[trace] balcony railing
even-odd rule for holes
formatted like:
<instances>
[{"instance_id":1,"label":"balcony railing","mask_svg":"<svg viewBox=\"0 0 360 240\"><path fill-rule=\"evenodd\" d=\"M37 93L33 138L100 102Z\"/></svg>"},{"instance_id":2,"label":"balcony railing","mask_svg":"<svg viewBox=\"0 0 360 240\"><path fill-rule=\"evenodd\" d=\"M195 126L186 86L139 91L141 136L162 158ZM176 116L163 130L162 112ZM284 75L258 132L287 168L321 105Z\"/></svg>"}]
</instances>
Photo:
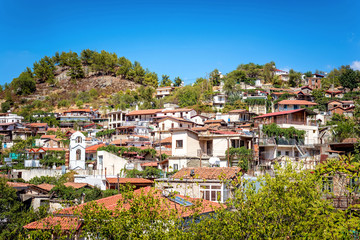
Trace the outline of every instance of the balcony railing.
<instances>
[{"instance_id":1,"label":"balcony railing","mask_svg":"<svg viewBox=\"0 0 360 240\"><path fill-rule=\"evenodd\" d=\"M304 140L289 139L279 138L278 139L274 138L261 138L263 139L259 139L259 144L262 145L296 145L296 144L300 145L304 145Z\"/></svg>"}]
</instances>

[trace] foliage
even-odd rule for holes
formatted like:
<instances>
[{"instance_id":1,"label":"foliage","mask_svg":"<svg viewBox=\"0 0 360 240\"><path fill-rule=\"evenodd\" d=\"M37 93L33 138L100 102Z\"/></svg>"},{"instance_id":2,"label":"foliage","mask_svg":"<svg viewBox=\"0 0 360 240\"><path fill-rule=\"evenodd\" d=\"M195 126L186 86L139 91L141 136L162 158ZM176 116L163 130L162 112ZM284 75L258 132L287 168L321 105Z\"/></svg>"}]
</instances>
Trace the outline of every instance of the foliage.
<instances>
[{"instance_id":1,"label":"foliage","mask_svg":"<svg viewBox=\"0 0 360 240\"><path fill-rule=\"evenodd\" d=\"M209 237L216 239L350 239L352 233L359 230L359 218L349 214L345 211L339 210L335 210L329 201L324 200L322 192L320 191L322 182L316 178L316 176L308 171L297 171L296 166L289 165L284 169L277 168L274 177L267 175L258 178L257 180L260 184L259 190L255 187L254 182L248 181L244 181L235 194L235 199L228 204L234 207L234 211L221 211L217 212L216 217L208 218L204 218L197 224L193 224L185 233L188 239L206 239Z\"/></svg>"},{"instance_id":2,"label":"foliage","mask_svg":"<svg viewBox=\"0 0 360 240\"><path fill-rule=\"evenodd\" d=\"M348 88L352 91L355 88L357 88L360 82L360 72L358 71L356 71L350 68L350 66L346 66L345 72L344 70L339 77L339 80L341 84L343 87Z\"/></svg>"},{"instance_id":3,"label":"foliage","mask_svg":"<svg viewBox=\"0 0 360 240\"><path fill-rule=\"evenodd\" d=\"M254 98L248 98L245 100L246 104L247 104L251 106L254 105L266 105L266 99L260 98L262 99Z\"/></svg>"},{"instance_id":4,"label":"foliage","mask_svg":"<svg viewBox=\"0 0 360 240\"><path fill-rule=\"evenodd\" d=\"M34 80L32 70L31 72L30 68L27 68L26 71L22 72L19 76L18 78L13 79L12 83L11 84L15 90L17 95L28 95L36 91L36 81Z\"/></svg>"},{"instance_id":5,"label":"foliage","mask_svg":"<svg viewBox=\"0 0 360 240\"><path fill-rule=\"evenodd\" d=\"M314 89L312 92L312 96L314 97L314 101L318 104L316 107L317 108L321 111L326 111L328 100L325 96L325 92L322 90L318 89Z\"/></svg>"},{"instance_id":6,"label":"foliage","mask_svg":"<svg viewBox=\"0 0 360 240\"><path fill-rule=\"evenodd\" d=\"M96 133L96 137L101 137L108 136L108 137L116 132L116 130L114 129L110 129L106 130L100 131Z\"/></svg>"},{"instance_id":7,"label":"foliage","mask_svg":"<svg viewBox=\"0 0 360 240\"><path fill-rule=\"evenodd\" d=\"M53 165L60 166L65 165L65 151L47 151L45 156L40 161L40 163L44 166L52 167Z\"/></svg>"},{"instance_id":8,"label":"foliage","mask_svg":"<svg viewBox=\"0 0 360 240\"><path fill-rule=\"evenodd\" d=\"M278 139L283 137L288 140L292 139L296 139L297 141L302 140L303 140L306 132L303 130L298 130L293 127L287 128L280 128L277 124L273 123L268 125L263 125L263 127L262 132L269 137L274 137Z\"/></svg>"},{"instance_id":9,"label":"foliage","mask_svg":"<svg viewBox=\"0 0 360 240\"><path fill-rule=\"evenodd\" d=\"M30 185L31 184L38 185L44 183L51 184L53 185L58 184L57 183L59 179L58 177L48 176L39 176L41 177L36 176L35 177L29 180Z\"/></svg>"},{"instance_id":10,"label":"foliage","mask_svg":"<svg viewBox=\"0 0 360 240\"><path fill-rule=\"evenodd\" d=\"M292 69L290 69L289 74L289 84L291 87L295 87L299 85L301 81L301 73L299 72L297 72Z\"/></svg>"},{"instance_id":11,"label":"foliage","mask_svg":"<svg viewBox=\"0 0 360 240\"><path fill-rule=\"evenodd\" d=\"M198 100L199 102L200 96L199 87L197 86L193 87L191 86L185 86L185 87L178 89L175 94L178 101L179 106L182 107L191 106L197 104Z\"/></svg>"},{"instance_id":12,"label":"foliage","mask_svg":"<svg viewBox=\"0 0 360 240\"><path fill-rule=\"evenodd\" d=\"M162 79L160 83L160 87L162 87L171 86L172 82L170 79L171 78L167 75L162 75Z\"/></svg>"},{"instance_id":13,"label":"foliage","mask_svg":"<svg viewBox=\"0 0 360 240\"><path fill-rule=\"evenodd\" d=\"M34 77L40 81L41 82L47 82L51 84L52 84L55 82L55 78L54 74L55 70L55 65L51 57L46 56L39 61L40 62L35 62L33 68L34 73Z\"/></svg>"},{"instance_id":14,"label":"foliage","mask_svg":"<svg viewBox=\"0 0 360 240\"><path fill-rule=\"evenodd\" d=\"M209 78L213 86L219 86L220 84L221 79L220 77L220 73L218 69L214 69L209 75Z\"/></svg>"},{"instance_id":15,"label":"foliage","mask_svg":"<svg viewBox=\"0 0 360 240\"><path fill-rule=\"evenodd\" d=\"M25 236L25 230L23 226L33 221L39 220L47 215L47 206L40 207L38 211L28 210L25 205L19 200L15 189L7 185L7 181L4 177L0 177L0 222L1 220L0 229L0 239L18 239L23 236Z\"/></svg>"},{"instance_id":16,"label":"foliage","mask_svg":"<svg viewBox=\"0 0 360 240\"><path fill-rule=\"evenodd\" d=\"M230 162L231 162L235 159L239 160L238 161L238 166L247 173L249 166L249 161L251 161L253 156L252 154L252 150L245 147L235 148L231 147L227 150L226 151L226 156L229 155Z\"/></svg>"},{"instance_id":17,"label":"foliage","mask_svg":"<svg viewBox=\"0 0 360 240\"><path fill-rule=\"evenodd\" d=\"M332 125L333 135L333 140L336 141L341 142L345 139L348 138L359 137L360 135L360 131L359 126L357 122L354 118L346 118L344 115L334 114L331 120L326 124L331 125Z\"/></svg>"},{"instance_id":18,"label":"foliage","mask_svg":"<svg viewBox=\"0 0 360 240\"><path fill-rule=\"evenodd\" d=\"M2 103L1 104L1 109L2 113L5 113L9 111L11 107L11 103L7 101L6 101Z\"/></svg>"},{"instance_id":19,"label":"foliage","mask_svg":"<svg viewBox=\"0 0 360 240\"><path fill-rule=\"evenodd\" d=\"M174 82L174 87L180 87L182 83L182 79L178 76L179 77L175 77Z\"/></svg>"},{"instance_id":20,"label":"foliage","mask_svg":"<svg viewBox=\"0 0 360 240\"><path fill-rule=\"evenodd\" d=\"M276 68L275 64L276 63L272 61L268 63L266 63L263 67L263 76L265 83L273 83L274 81L273 79L275 75L275 73L274 73Z\"/></svg>"}]
</instances>

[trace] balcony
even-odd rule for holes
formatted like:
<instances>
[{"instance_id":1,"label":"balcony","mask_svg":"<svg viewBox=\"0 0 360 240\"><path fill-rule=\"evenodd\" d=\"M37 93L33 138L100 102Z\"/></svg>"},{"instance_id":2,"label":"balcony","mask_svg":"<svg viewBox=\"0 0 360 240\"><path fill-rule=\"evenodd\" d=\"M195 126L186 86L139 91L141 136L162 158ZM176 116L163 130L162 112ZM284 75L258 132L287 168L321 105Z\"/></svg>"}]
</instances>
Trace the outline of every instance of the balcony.
<instances>
[{"instance_id":1,"label":"balcony","mask_svg":"<svg viewBox=\"0 0 360 240\"><path fill-rule=\"evenodd\" d=\"M296 144L300 145L304 145L304 140L300 140L298 141L295 139L291 139L277 138L279 139L273 138L261 138L263 139L259 139L259 145L266 146L283 145L296 145Z\"/></svg>"}]
</instances>

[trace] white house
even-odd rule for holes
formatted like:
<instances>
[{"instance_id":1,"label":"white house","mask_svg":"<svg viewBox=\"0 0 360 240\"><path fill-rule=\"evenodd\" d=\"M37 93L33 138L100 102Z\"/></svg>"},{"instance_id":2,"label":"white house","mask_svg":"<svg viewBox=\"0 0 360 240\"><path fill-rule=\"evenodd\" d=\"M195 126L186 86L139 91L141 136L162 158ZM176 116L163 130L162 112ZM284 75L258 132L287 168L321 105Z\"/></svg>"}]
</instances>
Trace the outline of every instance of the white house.
<instances>
[{"instance_id":1,"label":"white house","mask_svg":"<svg viewBox=\"0 0 360 240\"><path fill-rule=\"evenodd\" d=\"M86 148L85 137L81 132L77 131L71 135L70 140L69 149L70 147L69 165L69 169L73 170L74 169L85 169L85 150Z\"/></svg>"}]
</instances>

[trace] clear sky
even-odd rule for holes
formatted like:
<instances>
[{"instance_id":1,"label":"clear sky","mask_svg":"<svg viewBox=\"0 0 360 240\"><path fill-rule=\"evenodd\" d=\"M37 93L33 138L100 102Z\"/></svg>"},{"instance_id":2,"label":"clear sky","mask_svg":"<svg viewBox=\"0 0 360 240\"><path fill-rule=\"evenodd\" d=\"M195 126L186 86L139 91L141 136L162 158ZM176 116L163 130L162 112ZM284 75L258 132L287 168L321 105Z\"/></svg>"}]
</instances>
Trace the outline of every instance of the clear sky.
<instances>
[{"instance_id":1,"label":"clear sky","mask_svg":"<svg viewBox=\"0 0 360 240\"><path fill-rule=\"evenodd\" d=\"M20 0L0 0L0 84L9 83L28 66L32 67L33 63L46 55L51 56L57 51L75 51L79 53L82 49L104 50L117 53L119 57L124 56L132 61L138 60L144 67L159 74L168 74L172 79L178 75L188 84L217 68L223 73L232 72L239 64L251 62L262 64L273 60L280 69L294 69L302 72L319 69L325 72L342 65L352 65L360 68L360 1L307 0L299 1L292 0L280 1L259 0L243 1L210 0L198 1L194 0L164 1L135 0L121 1L90 1L69 0L52 1Z\"/></svg>"}]
</instances>

